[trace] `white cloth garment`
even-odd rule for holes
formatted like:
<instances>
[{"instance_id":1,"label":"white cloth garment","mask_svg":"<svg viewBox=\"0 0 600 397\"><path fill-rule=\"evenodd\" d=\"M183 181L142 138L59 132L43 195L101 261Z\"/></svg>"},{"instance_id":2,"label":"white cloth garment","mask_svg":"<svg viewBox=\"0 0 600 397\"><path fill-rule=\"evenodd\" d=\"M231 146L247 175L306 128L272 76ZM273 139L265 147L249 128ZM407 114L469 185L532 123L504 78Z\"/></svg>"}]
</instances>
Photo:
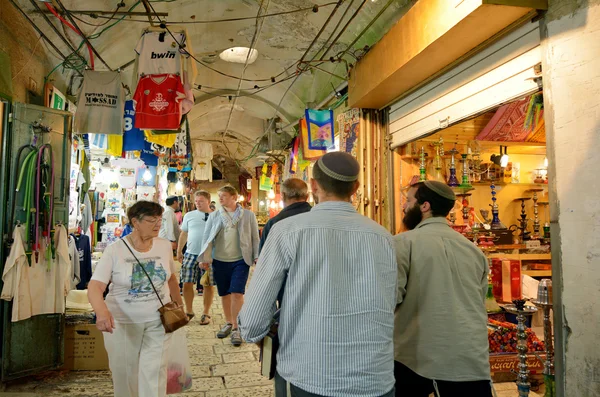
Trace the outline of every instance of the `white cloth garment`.
<instances>
[{"instance_id":1,"label":"white cloth garment","mask_svg":"<svg viewBox=\"0 0 600 397\"><path fill-rule=\"evenodd\" d=\"M65 307L65 297L70 287L70 262L67 230L62 226L57 226L54 238L55 250L55 258L48 263L46 257L47 242L43 239L41 243L41 247L37 260L34 253L31 258L31 266L28 264L22 237L24 229L20 227L16 228L13 234L14 241L3 275L3 281L5 285L2 291L2 300L13 300L12 322L24 320L36 315L45 314L64 313Z\"/></svg>"},{"instance_id":2,"label":"white cloth garment","mask_svg":"<svg viewBox=\"0 0 600 397\"><path fill-rule=\"evenodd\" d=\"M132 324L116 322L113 333L103 333L105 348L108 354L110 370L112 374L115 396L142 397L162 397L166 395L168 350L172 336L165 333L164 328L160 320L150 322Z\"/></svg>"},{"instance_id":3,"label":"white cloth garment","mask_svg":"<svg viewBox=\"0 0 600 397\"><path fill-rule=\"evenodd\" d=\"M125 96L120 72L85 70L83 73L84 77L83 84L80 92L74 121L76 133L84 134L88 133L101 134L123 134L124 128L124 106Z\"/></svg>"},{"instance_id":4,"label":"white cloth garment","mask_svg":"<svg viewBox=\"0 0 600 397\"><path fill-rule=\"evenodd\" d=\"M172 74L183 74L181 58L182 56L177 43L185 44L186 36L184 33L174 33L172 37L168 32L145 32L141 37L135 49L138 56L138 79L141 75ZM163 40L161 41L161 35Z\"/></svg>"},{"instance_id":5,"label":"white cloth garment","mask_svg":"<svg viewBox=\"0 0 600 397\"><path fill-rule=\"evenodd\" d=\"M139 200L154 201L154 196L156 193L156 188L151 186L139 186L136 188L137 198L138 202Z\"/></svg>"},{"instance_id":6,"label":"white cloth garment","mask_svg":"<svg viewBox=\"0 0 600 397\"><path fill-rule=\"evenodd\" d=\"M127 238L115 242L107 247L96 267L92 279L106 284L111 283L105 302L116 322L123 323L143 323L161 319L158 310L161 305L148 278L134 257L125 244L127 243L150 277L164 304L171 301L168 281L175 268L170 242L160 238L154 238L152 248L147 252L137 252Z\"/></svg>"},{"instance_id":7,"label":"white cloth garment","mask_svg":"<svg viewBox=\"0 0 600 397\"><path fill-rule=\"evenodd\" d=\"M76 242L74 237L70 236L69 239L69 254L71 261L71 268L70 266L71 274L71 278L70 289L72 290L76 289L77 284L81 281L80 270L80 265L79 254L77 248Z\"/></svg>"},{"instance_id":8,"label":"white cloth garment","mask_svg":"<svg viewBox=\"0 0 600 397\"><path fill-rule=\"evenodd\" d=\"M195 163L194 176L195 180L204 181L208 180L208 181L212 182L212 167L213 149L211 144L207 142L195 142L193 148L194 161Z\"/></svg>"},{"instance_id":9,"label":"white cloth garment","mask_svg":"<svg viewBox=\"0 0 600 397\"><path fill-rule=\"evenodd\" d=\"M119 168L119 183L123 189L130 189L135 188L138 169L144 165L143 161L136 159L124 159L116 159L111 162L112 165Z\"/></svg>"},{"instance_id":10,"label":"white cloth garment","mask_svg":"<svg viewBox=\"0 0 600 397\"><path fill-rule=\"evenodd\" d=\"M194 143L193 150L194 157L197 159L207 159L211 160L213 157L213 148L211 143L198 141Z\"/></svg>"}]
</instances>

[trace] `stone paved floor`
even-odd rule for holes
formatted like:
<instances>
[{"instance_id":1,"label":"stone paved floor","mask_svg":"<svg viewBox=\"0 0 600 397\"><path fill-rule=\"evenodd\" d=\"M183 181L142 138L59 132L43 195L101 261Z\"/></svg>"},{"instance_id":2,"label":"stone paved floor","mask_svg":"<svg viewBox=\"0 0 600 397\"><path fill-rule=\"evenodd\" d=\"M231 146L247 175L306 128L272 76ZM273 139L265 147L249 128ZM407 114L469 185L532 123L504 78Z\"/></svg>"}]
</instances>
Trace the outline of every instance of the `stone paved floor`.
<instances>
[{"instance_id":1,"label":"stone paved floor","mask_svg":"<svg viewBox=\"0 0 600 397\"><path fill-rule=\"evenodd\" d=\"M177 396L188 397L271 397L273 393L272 382L259 375L258 348L252 344L244 344L239 347L233 347L228 338L221 340L215 336L223 321L222 306L216 300L211 309L214 323L206 326L199 325L199 314L187 328L188 336L188 344L193 374L193 386L191 390ZM4 393L0 392L0 397L53 397L62 396L85 397L106 397L113 396L110 371L55 371L8 384ZM503 383L495 385L499 397L518 397L514 383ZM202 314L202 297L196 297L194 305L196 313ZM542 397L544 392L530 393L530 397Z\"/></svg>"}]
</instances>

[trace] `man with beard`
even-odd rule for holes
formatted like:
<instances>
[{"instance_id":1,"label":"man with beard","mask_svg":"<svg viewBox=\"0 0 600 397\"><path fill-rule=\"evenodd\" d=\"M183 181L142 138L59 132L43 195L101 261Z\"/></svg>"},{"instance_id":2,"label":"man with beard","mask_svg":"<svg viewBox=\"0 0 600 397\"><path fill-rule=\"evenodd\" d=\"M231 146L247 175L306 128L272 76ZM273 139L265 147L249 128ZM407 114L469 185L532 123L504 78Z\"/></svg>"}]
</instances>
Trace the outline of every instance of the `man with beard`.
<instances>
[{"instance_id":1,"label":"man with beard","mask_svg":"<svg viewBox=\"0 0 600 397\"><path fill-rule=\"evenodd\" d=\"M396 396L417 397L426 397L433 393L438 397L492 397L491 387L485 302L487 289L488 263L484 254L470 241L449 227L446 217L455 204L456 197L452 189L442 182L426 181L415 184L410 188L404 210L403 224L410 230L395 237L395 246L399 272L398 295L398 305L395 312L394 356L395 362Z\"/></svg>"}]
</instances>

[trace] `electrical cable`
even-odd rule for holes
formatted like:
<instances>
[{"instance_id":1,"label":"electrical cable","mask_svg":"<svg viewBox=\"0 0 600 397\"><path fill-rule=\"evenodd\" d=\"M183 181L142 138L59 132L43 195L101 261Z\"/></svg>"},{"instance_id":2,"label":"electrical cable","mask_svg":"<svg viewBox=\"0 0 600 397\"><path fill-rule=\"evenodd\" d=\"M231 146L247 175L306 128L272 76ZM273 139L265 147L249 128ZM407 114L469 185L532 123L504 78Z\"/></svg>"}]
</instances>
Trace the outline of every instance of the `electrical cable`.
<instances>
[{"instance_id":1,"label":"electrical cable","mask_svg":"<svg viewBox=\"0 0 600 397\"><path fill-rule=\"evenodd\" d=\"M91 43L87 42L87 39L84 34L80 30L60 16L51 4L47 2L43 3L49 11L65 25L72 29L76 33L86 40L89 54L90 62L90 66L93 71L94 69L94 61L93 52L92 48ZM60 4L64 11L64 8L60 2L58 2L59 6Z\"/></svg>"},{"instance_id":2,"label":"electrical cable","mask_svg":"<svg viewBox=\"0 0 600 397\"><path fill-rule=\"evenodd\" d=\"M306 7L288 11L285 11L268 14L263 15L259 17L247 17L231 18L215 20L186 21L177 21L167 22L170 24L175 24L179 25L184 24L204 24L221 23L241 21L248 20L252 20L260 18L264 18L276 16L286 15L308 11L318 12L321 7L326 7L337 4L337 2L331 2L323 4L317 4L310 7ZM127 19L127 22L133 22L148 23L148 20L132 19ZM112 18L100 15L96 15L97 18L108 19L108 18L112 19L115 17Z\"/></svg>"},{"instance_id":3,"label":"electrical cable","mask_svg":"<svg viewBox=\"0 0 600 397\"><path fill-rule=\"evenodd\" d=\"M37 41L33 49L30 54L29 58L25 64L24 63L23 67L10 79L13 80L20 75L23 71L29 64L35 55L35 51L36 51L42 39L42 36L40 36Z\"/></svg>"},{"instance_id":4,"label":"electrical cable","mask_svg":"<svg viewBox=\"0 0 600 397\"><path fill-rule=\"evenodd\" d=\"M121 3L117 3L117 7L113 13L104 23L100 24L94 24L84 20L84 19L78 17L73 13L70 10L69 12L73 18L74 18L87 25L97 27L101 27L107 25L115 16L121 7ZM90 18L94 18L94 17L91 13L89 16ZM96 19L99 16L95 15Z\"/></svg>"}]
</instances>

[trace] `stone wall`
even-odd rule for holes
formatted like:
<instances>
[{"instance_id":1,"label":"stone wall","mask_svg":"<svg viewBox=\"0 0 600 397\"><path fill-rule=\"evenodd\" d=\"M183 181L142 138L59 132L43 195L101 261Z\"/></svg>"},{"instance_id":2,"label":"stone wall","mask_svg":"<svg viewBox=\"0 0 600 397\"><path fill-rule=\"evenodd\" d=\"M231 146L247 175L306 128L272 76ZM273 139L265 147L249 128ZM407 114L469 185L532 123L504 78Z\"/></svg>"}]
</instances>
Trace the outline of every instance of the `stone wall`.
<instances>
[{"instance_id":1,"label":"stone wall","mask_svg":"<svg viewBox=\"0 0 600 397\"><path fill-rule=\"evenodd\" d=\"M591 397L600 395L600 312L598 308L600 296L600 183L598 179L600 134L600 0L551 0L542 31L544 55L543 63L546 128L550 169L552 210L551 214L553 246L553 276L555 288L555 324L562 324L556 329L557 367L557 387L559 396Z\"/></svg>"}]
</instances>

